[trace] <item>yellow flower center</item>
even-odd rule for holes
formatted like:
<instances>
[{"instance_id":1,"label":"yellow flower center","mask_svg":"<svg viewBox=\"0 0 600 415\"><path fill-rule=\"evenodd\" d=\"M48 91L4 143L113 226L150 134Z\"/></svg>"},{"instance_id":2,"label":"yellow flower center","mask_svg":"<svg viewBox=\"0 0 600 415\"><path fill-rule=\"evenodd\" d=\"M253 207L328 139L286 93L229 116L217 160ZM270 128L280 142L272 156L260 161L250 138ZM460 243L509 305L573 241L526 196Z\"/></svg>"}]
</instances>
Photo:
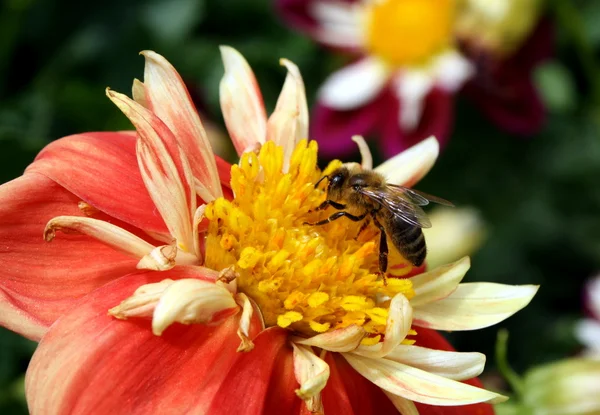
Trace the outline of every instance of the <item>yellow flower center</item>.
<instances>
[{"instance_id":1,"label":"yellow flower center","mask_svg":"<svg viewBox=\"0 0 600 415\"><path fill-rule=\"evenodd\" d=\"M283 149L270 142L263 145L258 155L251 152L243 154L239 165L232 165L231 184L235 197L231 202L221 197L207 206L205 213L210 222L206 240L206 266L218 270L234 265L237 273L238 289L256 302L261 310L267 326L280 326L309 336L354 324L362 326L369 334L367 341L378 342L385 330L390 298L401 292L409 299L415 294L409 279L388 278L384 283L378 271L378 246L379 232L372 224L359 234L360 224L342 218L323 226L315 226L304 224L325 218L332 213L331 208L318 212L312 211L327 197L324 191L313 186L321 176L341 166L341 161L333 161L322 173L317 166L317 143L301 141L293 152L288 173L283 173ZM390 253L390 269L401 266L405 274L412 267L393 249Z\"/></svg>"},{"instance_id":2,"label":"yellow flower center","mask_svg":"<svg viewBox=\"0 0 600 415\"><path fill-rule=\"evenodd\" d=\"M394 66L416 65L423 64L430 58L451 45L453 37L453 24L455 12L455 0L383 0L379 2L375 2L367 9L367 49L373 54L378 56Z\"/></svg>"}]
</instances>

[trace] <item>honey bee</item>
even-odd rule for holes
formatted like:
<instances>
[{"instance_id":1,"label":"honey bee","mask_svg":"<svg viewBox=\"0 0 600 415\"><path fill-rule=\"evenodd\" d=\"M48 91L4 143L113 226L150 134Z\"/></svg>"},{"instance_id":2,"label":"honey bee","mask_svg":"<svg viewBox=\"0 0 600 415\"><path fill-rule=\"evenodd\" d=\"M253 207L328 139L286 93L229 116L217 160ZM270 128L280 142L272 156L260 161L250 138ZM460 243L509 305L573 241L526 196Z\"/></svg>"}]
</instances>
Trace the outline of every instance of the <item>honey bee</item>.
<instances>
[{"instance_id":1,"label":"honey bee","mask_svg":"<svg viewBox=\"0 0 600 415\"><path fill-rule=\"evenodd\" d=\"M327 199L314 210L322 210L330 206L341 211L333 214L326 219L313 223L305 223L309 225L319 226L344 217L356 222L364 220L358 233L359 234L368 226L371 220L380 231L379 256L379 268L382 275L387 271L388 259L388 245L386 235L389 235L394 247L414 266L422 265L426 256L426 244L422 229L431 227L431 223L421 207L433 202L449 206L455 206L446 200L404 187L387 183L382 175L372 170L364 170L357 167L344 167L337 168L329 175L323 176L315 185L316 189L322 180L328 179Z\"/></svg>"}]
</instances>

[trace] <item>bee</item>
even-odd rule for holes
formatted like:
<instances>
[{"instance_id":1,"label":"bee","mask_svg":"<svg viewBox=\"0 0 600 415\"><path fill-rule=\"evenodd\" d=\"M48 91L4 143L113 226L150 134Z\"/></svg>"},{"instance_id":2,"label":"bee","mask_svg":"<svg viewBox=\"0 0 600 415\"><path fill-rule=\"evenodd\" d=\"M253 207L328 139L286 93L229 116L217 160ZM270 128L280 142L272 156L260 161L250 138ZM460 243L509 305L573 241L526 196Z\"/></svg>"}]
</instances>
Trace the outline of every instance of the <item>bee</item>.
<instances>
[{"instance_id":1,"label":"bee","mask_svg":"<svg viewBox=\"0 0 600 415\"><path fill-rule=\"evenodd\" d=\"M433 202L448 206L454 206L452 203L440 198L401 186L387 183L382 175L372 170L364 170L358 167L349 167L343 166L324 176L315 185L315 189L323 180L328 179L326 200L317 207L316 211L323 210L330 206L340 211L319 222L305 224L316 226L323 225L343 217L356 222L363 221L357 236L372 222L380 231L379 256L379 268L382 275L387 271L388 259L388 251L387 234L395 247L414 267L422 265L426 256L426 244L422 229L431 227L431 223L421 207Z\"/></svg>"}]
</instances>

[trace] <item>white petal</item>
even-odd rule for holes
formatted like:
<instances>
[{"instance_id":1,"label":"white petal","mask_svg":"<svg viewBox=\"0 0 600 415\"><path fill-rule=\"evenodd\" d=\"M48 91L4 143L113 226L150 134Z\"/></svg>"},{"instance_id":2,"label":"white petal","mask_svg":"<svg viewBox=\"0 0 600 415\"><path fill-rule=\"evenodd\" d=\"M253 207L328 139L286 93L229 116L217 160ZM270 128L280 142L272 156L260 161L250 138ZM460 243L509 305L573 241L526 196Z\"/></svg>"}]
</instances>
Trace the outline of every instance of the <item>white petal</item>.
<instances>
[{"instance_id":1,"label":"white petal","mask_svg":"<svg viewBox=\"0 0 600 415\"><path fill-rule=\"evenodd\" d=\"M312 34L318 40L322 43L335 47L350 48L360 48L364 43L364 26L363 22L364 16L363 9L354 5L338 1L319 1L313 2L309 8L309 14L317 21L318 27Z\"/></svg>"},{"instance_id":2,"label":"white petal","mask_svg":"<svg viewBox=\"0 0 600 415\"><path fill-rule=\"evenodd\" d=\"M267 119L262 96L253 72L246 60L238 51L228 46L220 46L221 54L225 69L225 73L220 84L220 103L227 129L232 139L239 156L244 150L265 142L267 125Z\"/></svg>"},{"instance_id":3,"label":"white petal","mask_svg":"<svg viewBox=\"0 0 600 415\"><path fill-rule=\"evenodd\" d=\"M467 256L453 263L441 266L433 270L415 276L411 278L415 295L410 301L412 306L415 307L442 299L451 294L457 287L470 267L470 259Z\"/></svg>"},{"instance_id":4,"label":"white petal","mask_svg":"<svg viewBox=\"0 0 600 415\"><path fill-rule=\"evenodd\" d=\"M56 231L61 231L67 233L77 233L86 235L96 239L119 251L135 258L141 258L150 253L155 247L133 234L113 224L100 220L85 217L71 216L59 216L50 220L47 224L44 231L44 239L48 242L52 241L55 237Z\"/></svg>"},{"instance_id":5,"label":"white petal","mask_svg":"<svg viewBox=\"0 0 600 415\"><path fill-rule=\"evenodd\" d=\"M461 88L467 80L473 76L475 72L475 68L471 62L456 51L449 51L437 57L434 65L434 69L436 84L442 88L450 92L454 92Z\"/></svg>"},{"instance_id":6,"label":"white petal","mask_svg":"<svg viewBox=\"0 0 600 415\"><path fill-rule=\"evenodd\" d=\"M307 339L293 338L294 343L309 346L313 346L333 352L347 352L356 349L359 345L365 334L364 328L355 325L351 325L346 327L317 335Z\"/></svg>"},{"instance_id":7,"label":"white petal","mask_svg":"<svg viewBox=\"0 0 600 415\"><path fill-rule=\"evenodd\" d=\"M413 310L409 302L403 294L398 294L391 300L389 308L384 341L373 345L362 345L357 348L355 352L363 356L374 358L380 358L385 356L396 348L407 335L410 330L413 318Z\"/></svg>"},{"instance_id":8,"label":"white petal","mask_svg":"<svg viewBox=\"0 0 600 415\"><path fill-rule=\"evenodd\" d=\"M497 403L507 399L503 396L489 391L429 373L419 369L386 359L372 359L360 356L353 353L344 353L343 355L353 368L363 376L381 388L391 393L413 401L440 406L451 406L464 405L483 402Z\"/></svg>"},{"instance_id":9,"label":"white petal","mask_svg":"<svg viewBox=\"0 0 600 415\"><path fill-rule=\"evenodd\" d=\"M433 74L423 70L407 70L396 76L393 83L396 96L400 100L399 125L402 130L410 131L417 127L421 119L425 98L433 88L435 82Z\"/></svg>"},{"instance_id":10,"label":"white petal","mask_svg":"<svg viewBox=\"0 0 600 415\"><path fill-rule=\"evenodd\" d=\"M391 393L387 391L383 390L384 393L390 400L394 405L401 415L420 415L415 405L412 401Z\"/></svg>"},{"instance_id":11,"label":"white petal","mask_svg":"<svg viewBox=\"0 0 600 415\"><path fill-rule=\"evenodd\" d=\"M385 176L388 183L405 186L406 187L411 187L425 176L433 166L439 154L439 144L436 138L432 136L426 139L393 157L375 168L374 170Z\"/></svg>"},{"instance_id":12,"label":"white petal","mask_svg":"<svg viewBox=\"0 0 600 415\"><path fill-rule=\"evenodd\" d=\"M388 79L388 69L382 61L374 58L366 58L349 65L336 72L327 79L319 91L319 97L323 104L338 110L349 110L359 108L372 100L376 97L386 84Z\"/></svg>"},{"instance_id":13,"label":"white petal","mask_svg":"<svg viewBox=\"0 0 600 415\"><path fill-rule=\"evenodd\" d=\"M600 354L600 322L590 319L583 319L576 324L574 329L576 338L584 345L588 348L590 353Z\"/></svg>"},{"instance_id":14,"label":"white petal","mask_svg":"<svg viewBox=\"0 0 600 415\"><path fill-rule=\"evenodd\" d=\"M596 277L586 284L585 289L588 301L587 305L596 318L596 319L600 319L600 277Z\"/></svg>"},{"instance_id":15,"label":"white petal","mask_svg":"<svg viewBox=\"0 0 600 415\"><path fill-rule=\"evenodd\" d=\"M457 289L447 297L439 301L415 307L414 312L414 325L441 330L455 331L460 330L475 330L490 326L502 321L526 306L532 299L539 287L532 285L524 285L516 286L491 283L467 283L459 285Z\"/></svg>"},{"instance_id":16,"label":"white petal","mask_svg":"<svg viewBox=\"0 0 600 415\"><path fill-rule=\"evenodd\" d=\"M389 354L384 358L412 366L425 371L431 373L451 379L460 381L472 378L480 375L483 371L486 359L485 355L474 352L470 353L436 350L417 346L400 344Z\"/></svg>"},{"instance_id":17,"label":"white petal","mask_svg":"<svg viewBox=\"0 0 600 415\"><path fill-rule=\"evenodd\" d=\"M323 409L320 394L323 388L325 387L330 374L330 369L326 362L316 356L310 347L299 345L292 343L294 360L294 371L296 379L301 386L296 391L297 396L304 400L310 412L318 412L322 413Z\"/></svg>"},{"instance_id":18,"label":"white petal","mask_svg":"<svg viewBox=\"0 0 600 415\"><path fill-rule=\"evenodd\" d=\"M133 295L122 302L117 306L110 309L108 313L118 319L126 319L136 317L151 317L161 296L168 287L173 284L174 281L170 279L166 279L156 283L146 284L141 286L135 291Z\"/></svg>"},{"instance_id":19,"label":"white petal","mask_svg":"<svg viewBox=\"0 0 600 415\"><path fill-rule=\"evenodd\" d=\"M249 298L243 293L239 293L236 297L237 302L242 308L242 314L240 320L239 327L237 331L238 337L240 337L241 341L240 345L237 350L239 352L247 352L253 350L254 345L249 336L249 330L252 317L254 310L253 306Z\"/></svg>"},{"instance_id":20,"label":"white petal","mask_svg":"<svg viewBox=\"0 0 600 415\"><path fill-rule=\"evenodd\" d=\"M201 261L202 259L202 255L200 243L201 238L199 232L199 226L204 218L204 214L206 209L206 205L202 203L202 205L198 207L194 213L192 229L193 230L194 252L197 258Z\"/></svg>"},{"instance_id":21,"label":"white petal","mask_svg":"<svg viewBox=\"0 0 600 415\"><path fill-rule=\"evenodd\" d=\"M280 63L288 69L288 73L274 112L269 118L267 126L267 139L283 147L284 151L284 166L283 171L287 172L291 156L296 144L299 140L308 138L308 130L309 126L308 115L308 109L304 85L299 69L295 64L286 59L281 59Z\"/></svg>"},{"instance_id":22,"label":"white petal","mask_svg":"<svg viewBox=\"0 0 600 415\"><path fill-rule=\"evenodd\" d=\"M232 315L238 311L238 307L231 293L218 283L214 283L195 279L183 279L176 281L166 289L154 311L152 326L153 334L160 335L169 326L176 322L184 324L198 323L207 324L215 324Z\"/></svg>"}]
</instances>

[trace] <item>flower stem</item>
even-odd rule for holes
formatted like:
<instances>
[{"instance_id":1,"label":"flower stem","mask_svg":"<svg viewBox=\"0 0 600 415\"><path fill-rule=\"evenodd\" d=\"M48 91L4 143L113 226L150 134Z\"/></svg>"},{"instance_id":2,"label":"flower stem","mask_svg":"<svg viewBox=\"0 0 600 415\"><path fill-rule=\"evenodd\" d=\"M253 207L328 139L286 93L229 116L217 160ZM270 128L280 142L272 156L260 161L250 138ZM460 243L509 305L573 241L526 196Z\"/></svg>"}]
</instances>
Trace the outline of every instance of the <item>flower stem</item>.
<instances>
[{"instance_id":1,"label":"flower stem","mask_svg":"<svg viewBox=\"0 0 600 415\"><path fill-rule=\"evenodd\" d=\"M523 396L524 385L522 380L516 372L509 365L507 357L507 347L509 334L506 328L498 331L495 351L496 353L496 363L499 371L511 387L515 394L520 400Z\"/></svg>"}]
</instances>

